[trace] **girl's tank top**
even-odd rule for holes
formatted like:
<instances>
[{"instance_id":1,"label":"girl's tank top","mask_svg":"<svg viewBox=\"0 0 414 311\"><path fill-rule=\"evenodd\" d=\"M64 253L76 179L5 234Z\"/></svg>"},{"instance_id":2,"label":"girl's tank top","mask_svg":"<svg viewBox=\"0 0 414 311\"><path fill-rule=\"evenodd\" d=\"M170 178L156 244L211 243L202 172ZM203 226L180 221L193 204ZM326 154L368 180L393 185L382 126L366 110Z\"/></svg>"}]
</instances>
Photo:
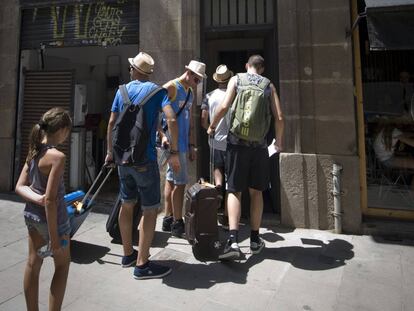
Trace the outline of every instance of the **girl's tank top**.
<instances>
[{"instance_id":1,"label":"girl's tank top","mask_svg":"<svg viewBox=\"0 0 414 311\"><path fill-rule=\"evenodd\" d=\"M55 148L54 146L46 145L42 145L41 149L39 153L29 164L29 177L30 185L31 189L37 193L41 194L45 194L46 189L48 180L48 176L41 173L38 166L39 160L45 153L48 149ZM59 182L57 197L57 222L58 226L64 224L68 220L68 216L64 200L65 190L63 174ZM36 204L31 202L27 202L24 212L24 216L38 222L47 222L46 217L45 207Z\"/></svg>"}]
</instances>

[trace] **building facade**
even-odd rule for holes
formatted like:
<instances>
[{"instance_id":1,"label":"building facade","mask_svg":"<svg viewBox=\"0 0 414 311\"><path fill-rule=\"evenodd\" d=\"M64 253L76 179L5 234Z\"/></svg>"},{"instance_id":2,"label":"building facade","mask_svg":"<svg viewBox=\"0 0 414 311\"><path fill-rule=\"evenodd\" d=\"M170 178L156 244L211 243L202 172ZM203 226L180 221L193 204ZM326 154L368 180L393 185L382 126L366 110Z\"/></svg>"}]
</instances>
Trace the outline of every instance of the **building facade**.
<instances>
[{"instance_id":1,"label":"building facade","mask_svg":"<svg viewBox=\"0 0 414 311\"><path fill-rule=\"evenodd\" d=\"M0 7L0 40L1 68L0 74L1 106L0 122L4 125L1 135L0 164L4 171L0 178L0 191L11 191L20 165L25 116L23 111L29 91L24 83L26 72L50 71L75 71L72 84L87 85L88 113L101 115L102 120L107 116L116 83L128 80L126 58L136 55L139 50L146 51L154 57L156 64L153 80L161 84L181 74L190 59L199 59L207 64L208 82L197 90L197 103L200 104L203 92L214 88L211 78L217 64L226 63L233 71L242 71L248 56L253 53L262 53L266 61L266 74L278 88L285 119L284 152L280 154L278 171L280 175L278 202L272 201L280 215L281 223L287 226L322 229L335 229L335 216L344 232L361 233L363 215L367 208L365 149L361 119L362 100L358 100L361 70L357 65L360 55L358 27L354 28L354 36L348 35L358 12L357 0L305 1L277 0L183 0L53 1L5 0ZM206 138L197 121L199 152L199 161L191 169L193 180L205 174L207 154ZM44 17L44 31L51 31L50 37L41 42L36 41L39 37L30 33L29 24ZM339 182L335 185L332 174L335 165L340 165ZM94 146L99 152L99 136L96 128ZM89 37L80 37L85 26L89 27ZM333 196L334 186L340 186L338 196ZM199 108L193 110L194 117L199 120ZM108 27L108 23L112 25L106 32L98 27ZM68 107L74 111L73 102L69 100ZM99 16L103 21L93 24ZM63 25L67 31L64 36Z\"/></svg>"}]
</instances>

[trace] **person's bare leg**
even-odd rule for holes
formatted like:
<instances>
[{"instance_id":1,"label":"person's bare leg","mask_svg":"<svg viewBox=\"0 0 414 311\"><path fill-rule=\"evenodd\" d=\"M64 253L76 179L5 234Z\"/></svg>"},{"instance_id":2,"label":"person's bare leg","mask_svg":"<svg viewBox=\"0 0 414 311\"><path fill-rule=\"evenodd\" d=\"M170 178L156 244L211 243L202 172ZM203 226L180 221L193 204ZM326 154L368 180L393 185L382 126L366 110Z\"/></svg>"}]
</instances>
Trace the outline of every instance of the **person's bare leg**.
<instances>
[{"instance_id":1,"label":"person's bare leg","mask_svg":"<svg viewBox=\"0 0 414 311\"><path fill-rule=\"evenodd\" d=\"M70 252L70 242L69 236L64 237L68 243L63 249L62 253L58 255L54 255L53 259L54 259L55 270L52 281L50 289L49 300L49 311L56 311L60 310L63 302L67 281L69 271L70 259L71 261Z\"/></svg>"},{"instance_id":2,"label":"person's bare leg","mask_svg":"<svg viewBox=\"0 0 414 311\"><path fill-rule=\"evenodd\" d=\"M124 254L126 256L133 254L132 236L133 214L135 203L123 203L121 207L118 220L119 222L119 226L121 235Z\"/></svg>"},{"instance_id":3,"label":"person's bare leg","mask_svg":"<svg viewBox=\"0 0 414 311\"><path fill-rule=\"evenodd\" d=\"M225 192L224 203L224 215L228 217L228 210L227 206L228 202L228 194L229 193Z\"/></svg>"},{"instance_id":4,"label":"person's bare leg","mask_svg":"<svg viewBox=\"0 0 414 311\"><path fill-rule=\"evenodd\" d=\"M39 248L46 243L41 236L37 231L33 230L29 231L28 244L29 254L24 274L24 291L26 303L27 310L32 311L37 311L38 309L39 281L39 276L43 260L38 256L36 252L38 248Z\"/></svg>"},{"instance_id":5,"label":"person's bare leg","mask_svg":"<svg viewBox=\"0 0 414 311\"><path fill-rule=\"evenodd\" d=\"M173 212L174 220L178 220L182 219L182 213L183 207L184 195L185 185L175 185L175 186L172 192Z\"/></svg>"},{"instance_id":6,"label":"person's bare leg","mask_svg":"<svg viewBox=\"0 0 414 311\"><path fill-rule=\"evenodd\" d=\"M173 215L173 209L172 194L174 187L174 183L171 181L166 180L165 182L164 191L164 199L165 203L164 212L165 216L169 216Z\"/></svg>"},{"instance_id":7,"label":"person's bare leg","mask_svg":"<svg viewBox=\"0 0 414 311\"><path fill-rule=\"evenodd\" d=\"M250 188L249 187L250 201L250 218L251 230L258 231L260 228L262 218L263 210L263 200L262 191L257 190Z\"/></svg>"},{"instance_id":8,"label":"person's bare leg","mask_svg":"<svg viewBox=\"0 0 414 311\"><path fill-rule=\"evenodd\" d=\"M241 213L241 192L236 192L238 193L228 193L227 200L227 205L229 220L229 229L232 230L238 230L239 228L239 224Z\"/></svg>"},{"instance_id":9,"label":"person's bare leg","mask_svg":"<svg viewBox=\"0 0 414 311\"><path fill-rule=\"evenodd\" d=\"M224 182L224 168L215 168L214 173L215 183L216 187L220 187L222 191L224 207L224 215L226 216L228 215L226 205L227 207L227 200L225 188L226 186Z\"/></svg>"},{"instance_id":10,"label":"person's bare leg","mask_svg":"<svg viewBox=\"0 0 414 311\"><path fill-rule=\"evenodd\" d=\"M150 209L148 210L144 210L140 224L139 235L138 255L137 266L144 265L148 260L149 256L149 252L152 242L154 235L156 223L157 215L157 209Z\"/></svg>"},{"instance_id":11,"label":"person's bare leg","mask_svg":"<svg viewBox=\"0 0 414 311\"><path fill-rule=\"evenodd\" d=\"M214 177L215 185L218 186L223 186L223 177L222 170L218 168L215 168L214 171Z\"/></svg>"}]
</instances>

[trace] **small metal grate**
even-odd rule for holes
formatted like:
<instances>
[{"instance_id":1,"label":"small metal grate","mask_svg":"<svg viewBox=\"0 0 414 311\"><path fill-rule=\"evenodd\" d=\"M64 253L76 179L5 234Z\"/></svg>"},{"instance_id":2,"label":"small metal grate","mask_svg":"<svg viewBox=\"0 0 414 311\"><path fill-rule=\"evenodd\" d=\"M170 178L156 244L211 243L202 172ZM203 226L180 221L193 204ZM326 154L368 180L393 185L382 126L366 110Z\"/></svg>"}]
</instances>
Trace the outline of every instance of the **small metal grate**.
<instances>
[{"instance_id":1,"label":"small metal grate","mask_svg":"<svg viewBox=\"0 0 414 311\"><path fill-rule=\"evenodd\" d=\"M231 28L237 26L258 26L273 25L274 19L274 0L204 0L204 27L208 30L213 30L217 28Z\"/></svg>"}]
</instances>

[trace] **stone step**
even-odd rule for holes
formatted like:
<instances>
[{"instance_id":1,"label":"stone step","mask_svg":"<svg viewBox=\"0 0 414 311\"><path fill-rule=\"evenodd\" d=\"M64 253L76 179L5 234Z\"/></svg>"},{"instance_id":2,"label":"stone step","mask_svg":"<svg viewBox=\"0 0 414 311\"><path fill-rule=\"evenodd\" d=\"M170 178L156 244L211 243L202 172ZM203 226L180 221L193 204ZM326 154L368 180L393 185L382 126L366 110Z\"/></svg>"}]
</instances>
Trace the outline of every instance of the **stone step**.
<instances>
[{"instance_id":1,"label":"stone step","mask_svg":"<svg viewBox=\"0 0 414 311\"><path fill-rule=\"evenodd\" d=\"M365 235L380 236L388 240L402 241L407 239L412 241L414 238L414 222L407 222L399 220L390 220L372 219L368 219L363 222L362 229L362 233Z\"/></svg>"}]
</instances>

